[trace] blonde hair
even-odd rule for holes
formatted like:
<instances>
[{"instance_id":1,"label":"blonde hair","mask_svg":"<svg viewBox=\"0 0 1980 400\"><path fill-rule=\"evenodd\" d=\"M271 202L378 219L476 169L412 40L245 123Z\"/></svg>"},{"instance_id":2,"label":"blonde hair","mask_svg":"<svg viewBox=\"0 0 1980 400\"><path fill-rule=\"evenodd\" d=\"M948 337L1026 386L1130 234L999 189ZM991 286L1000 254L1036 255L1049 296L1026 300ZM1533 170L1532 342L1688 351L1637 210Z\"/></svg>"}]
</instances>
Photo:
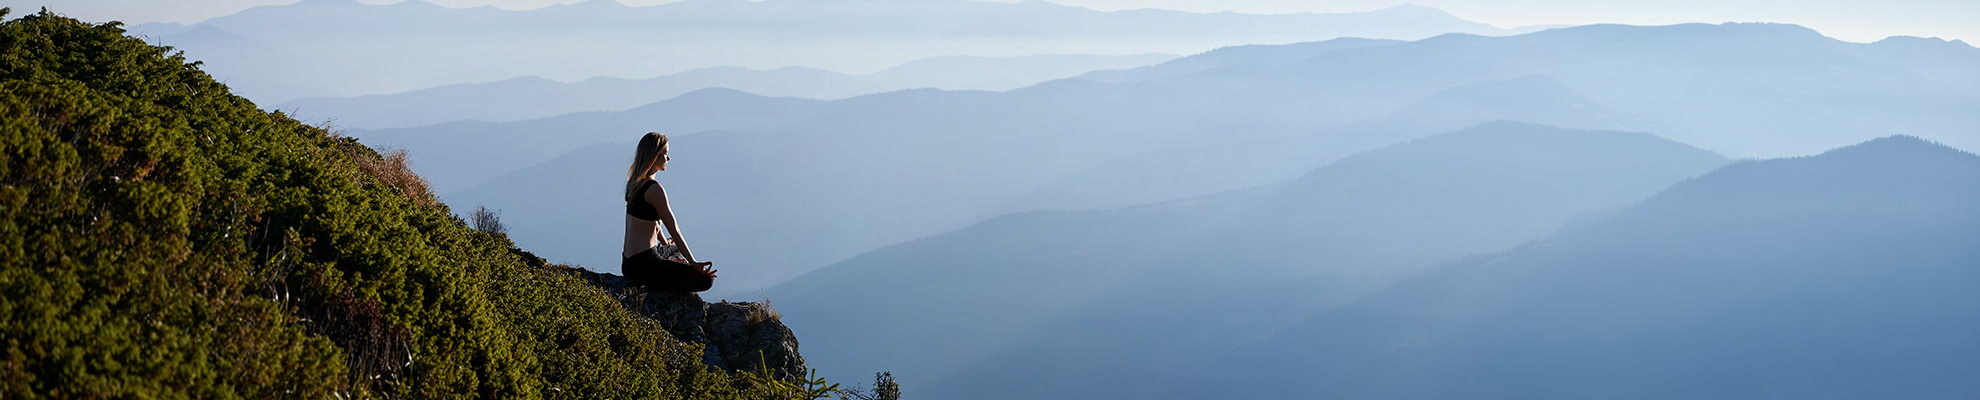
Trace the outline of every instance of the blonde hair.
<instances>
[{"instance_id":1,"label":"blonde hair","mask_svg":"<svg viewBox=\"0 0 1980 400\"><path fill-rule=\"evenodd\" d=\"M625 201L631 201L638 195L637 191L645 179L657 171L655 160L661 156L668 139L663 133L649 132L640 140L632 163L628 170L627 182L625 189Z\"/></svg>"}]
</instances>

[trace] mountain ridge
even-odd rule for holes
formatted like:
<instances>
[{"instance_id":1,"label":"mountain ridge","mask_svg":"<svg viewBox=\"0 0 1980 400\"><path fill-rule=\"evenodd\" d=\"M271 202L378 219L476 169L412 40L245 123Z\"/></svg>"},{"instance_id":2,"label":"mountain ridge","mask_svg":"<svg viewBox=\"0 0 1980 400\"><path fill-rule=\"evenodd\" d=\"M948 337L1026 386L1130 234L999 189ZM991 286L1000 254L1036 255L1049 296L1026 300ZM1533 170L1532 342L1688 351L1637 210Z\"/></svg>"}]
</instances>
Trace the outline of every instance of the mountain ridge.
<instances>
[{"instance_id":1,"label":"mountain ridge","mask_svg":"<svg viewBox=\"0 0 1980 400\"><path fill-rule=\"evenodd\" d=\"M1083 55L1041 55L1003 58L942 56L920 59L870 74L853 75L797 66L763 70L727 66L702 68L648 79L594 77L574 82L557 82L533 75L492 82L453 84L399 93L350 97L305 97L270 106L305 120L330 119L342 126L367 129L407 128L464 120L510 122L551 117L570 113L594 111L624 111L702 89L727 88L764 96L830 100L907 89L932 88L948 90L1008 90L1047 80L1063 78L1091 70L1139 66L1163 61L1173 56L1150 54L1119 56Z\"/></svg>"},{"instance_id":2,"label":"mountain ridge","mask_svg":"<svg viewBox=\"0 0 1980 400\"><path fill-rule=\"evenodd\" d=\"M1642 133L1583 131L1501 121L1363 153L1322 167L1292 183L1195 199L1101 211L1046 211L1008 214L953 231L887 246L808 273L766 291L767 295L792 301L793 316L785 321L823 344L806 348L828 369L885 367L923 371L903 381L945 398L1059 397L1064 398L1133 398L1163 386L1150 381L1179 378L1154 372L1165 369L1156 359L1183 359L1220 344L1199 342L1180 332L1217 337L1270 326L1274 316L1310 312L1306 300L1285 299L1282 306L1207 301L1204 296L1242 291L1253 284L1316 276L1335 277L1318 285L1356 293L1372 290L1426 262L1503 247L1546 234L1581 209L1621 204L1726 162L1714 154ZM1160 310L1228 309L1225 315L1172 319ZM1132 335L1137 351L1094 340ZM1415 167L1425 164L1476 172L1445 180L1443 169ZM1330 237L1374 237L1354 243L1324 244ZM1102 367L1122 372L1098 375L1071 374ZM1391 178L1393 185L1371 183L1378 175ZM1047 360L997 354L1049 355ZM1498 185L1458 185L1470 181L1490 181ZM1526 157L1509 149L1530 149ZM1542 221L1518 225L1507 220ZM1601 156L1574 156L1580 150Z\"/></svg>"},{"instance_id":3,"label":"mountain ridge","mask_svg":"<svg viewBox=\"0 0 1980 400\"><path fill-rule=\"evenodd\" d=\"M1179 397L1242 388L1241 396L1331 396L1519 398L1575 398L1597 393L1629 393L1628 398L1713 397L1765 397L1852 398L1874 393L1901 393L1911 397L1959 398L1980 388L1955 377L1980 368L1969 357L1980 349L1955 338L1980 330L1980 310L1958 300L1975 298L1969 285L1980 280L1980 254L1969 245L1980 233L1980 156L1916 138L1899 136L1882 138L1813 156L1736 163L1678 184L1595 225L1539 244L1456 262L1353 304L1315 316L1205 367L1245 365L1262 372L1216 388L1186 382ZM1322 377L1298 386L1271 382L1293 373Z\"/></svg>"},{"instance_id":4,"label":"mountain ridge","mask_svg":"<svg viewBox=\"0 0 1980 400\"><path fill-rule=\"evenodd\" d=\"M575 142L557 146L520 146L498 159L445 144L407 146L444 194L580 147L579 137L604 143L616 135L657 130L690 137L701 128L773 137L745 150L763 187L776 187L791 203L775 205L744 200L745 192L698 192L720 208L767 207L746 212L703 211L721 215L783 215L791 224L735 230L700 240L755 245L741 260L786 278L878 247L969 225L1005 212L1062 208L1110 208L1270 184L1355 152L1501 118L1574 127L1644 131L1737 158L1805 154L1873 138L1862 127L1879 126L1966 148L1980 146L1978 110L1980 103L1955 88L1910 72L1910 68L1967 71L1929 57L1865 60L1853 48L1801 28L1781 25L1701 24L1669 27L1600 26L1556 29L1517 37L1447 36L1434 40L1335 49L1286 65L1236 65L1152 80L1112 83L1068 78L1005 92L898 91L806 105L806 114L750 116L751 101L700 110L744 122L678 127L624 125L634 112L602 124L601 115L532 122L356 132L361 137L436 134L465 136L500 128L509 135L562 133ZM595 243L611 243L617 222L608 214L530 230L592 236ZM536 204L493 193L473 200L517 214L554 204L587 204L608 211L610 196ZM819 249L806 242L773 243L741 239L765 231L849 240ZM610 251L542 248L562 261L611 266ZM615 176L614 168L560 172L572 176ZM698 162L684 145L677 164L685 171ZM699 224L740 227L751 223L715 219ZM508 190L531 194L528 183L511 183ZM480 176L465 180L451 168ZM705 115L682 115L683 120L706 120Z\"/></svg>"},{"instance_id":5,"label":"mountain ridge","mask_svg":"<svg viewBox=\"0 0 1980 400\"><path fill-rule=\"evenodd\" d=\"M270 71L283 84L243 88L252 99L271 104L302 97L351 96L401 92L454 83L486 81L534 75L564 82L605 75L638 80L721 64L762 70L798 65L859 75L933 55L1004 57L1046 54L1182 54L1228 45L1295 42L1349 36L1413 39L1451 31L1499 34L1516 33L1439 14L1427 14L1406 9L1340 14L1207 14L1154 10L1104 12L1064 5L957 1L923 2L686 1L648 6L562 6L510 11L487 7L452 9L425 3L402 2L389 5L352 5L348 2L258 7L192 24L142 24L132 29L167 36L195 25L211 25L301 54L322 55L330 61L320 66ZM259 60L234 55L228 48L187 44L190 57L257 69ZM338 69L372 69L363 79L343 78Z\"/></svg>"}]
</instances>

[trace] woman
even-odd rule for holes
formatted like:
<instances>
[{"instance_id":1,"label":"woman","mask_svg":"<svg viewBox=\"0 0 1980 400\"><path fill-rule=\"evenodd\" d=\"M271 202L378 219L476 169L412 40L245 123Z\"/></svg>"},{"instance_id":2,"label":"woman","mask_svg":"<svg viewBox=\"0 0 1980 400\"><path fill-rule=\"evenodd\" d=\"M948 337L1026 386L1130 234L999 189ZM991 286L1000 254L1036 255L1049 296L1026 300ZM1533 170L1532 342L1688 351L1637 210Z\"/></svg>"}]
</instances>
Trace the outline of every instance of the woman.
<instances>
[{"instance_id":1,"label":"woman","mask_svg":"<svg viewBox=\"0 0 1980 400\"><path fill-rule=\"evenodd\" d=\"M625 191L626 207L625 243L622 253L622 271L627 278L650 289L695 292L709 290L717 272L709 267L713 262L697 262L685 242L668 202L665 190L650 177L658 171L664 171L669 160L667 138L664 134L650 132L641 139L632 164L629 169ZM662 237L659 230L663 225L668 237Z\"/></svg>"}]
</instances>

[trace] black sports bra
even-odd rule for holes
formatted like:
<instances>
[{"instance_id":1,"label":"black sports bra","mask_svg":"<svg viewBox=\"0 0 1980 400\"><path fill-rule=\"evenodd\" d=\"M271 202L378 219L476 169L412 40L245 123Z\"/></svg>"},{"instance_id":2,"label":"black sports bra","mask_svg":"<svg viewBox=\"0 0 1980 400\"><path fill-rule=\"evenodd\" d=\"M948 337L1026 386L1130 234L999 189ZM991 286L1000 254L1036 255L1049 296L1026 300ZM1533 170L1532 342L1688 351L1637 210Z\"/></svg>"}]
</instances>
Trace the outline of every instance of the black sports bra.
<instances>
[{"instance_id":1,"label":"black sports bra","mask_svg":"<svg viewBox=\"0 0 1980 400\"><path fill-rule=\"evenodd\" d=\"M658 183L652 180L647 180L634 192L632 198L628 200L626 207L626 213L631 216L642 220L651 221L657 221L660 216L654 205L644 198L644 194L648 187Z\"/></svg>"}]
</instances>

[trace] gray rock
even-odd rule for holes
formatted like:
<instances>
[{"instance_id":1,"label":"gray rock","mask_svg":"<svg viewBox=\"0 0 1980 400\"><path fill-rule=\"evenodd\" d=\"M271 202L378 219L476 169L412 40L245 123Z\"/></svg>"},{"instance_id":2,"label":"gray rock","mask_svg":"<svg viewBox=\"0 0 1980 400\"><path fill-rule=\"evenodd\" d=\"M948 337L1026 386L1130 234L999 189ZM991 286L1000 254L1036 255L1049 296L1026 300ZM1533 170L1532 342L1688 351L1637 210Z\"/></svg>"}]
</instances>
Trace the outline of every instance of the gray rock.
<instances>
[{"instance_id":1,"label":"gray rock","mask_svg":"<svg viewBox=\"0 0 1980 400\"><path fill-rule=\"evenodd\" d=\"M779 314L766 303L750 302L728 302L706 303L697 293L669 291L648 291L622 276L572 268L564 271L591 284L618 300L630 310L658 321L675 339L704 345L703 363L710 368L729 371L758 372L767 368L775 378L790 382L806 377L809 370L799 351L799 344L791 330L781 323Z\"/></svg>"}]
</instances>

